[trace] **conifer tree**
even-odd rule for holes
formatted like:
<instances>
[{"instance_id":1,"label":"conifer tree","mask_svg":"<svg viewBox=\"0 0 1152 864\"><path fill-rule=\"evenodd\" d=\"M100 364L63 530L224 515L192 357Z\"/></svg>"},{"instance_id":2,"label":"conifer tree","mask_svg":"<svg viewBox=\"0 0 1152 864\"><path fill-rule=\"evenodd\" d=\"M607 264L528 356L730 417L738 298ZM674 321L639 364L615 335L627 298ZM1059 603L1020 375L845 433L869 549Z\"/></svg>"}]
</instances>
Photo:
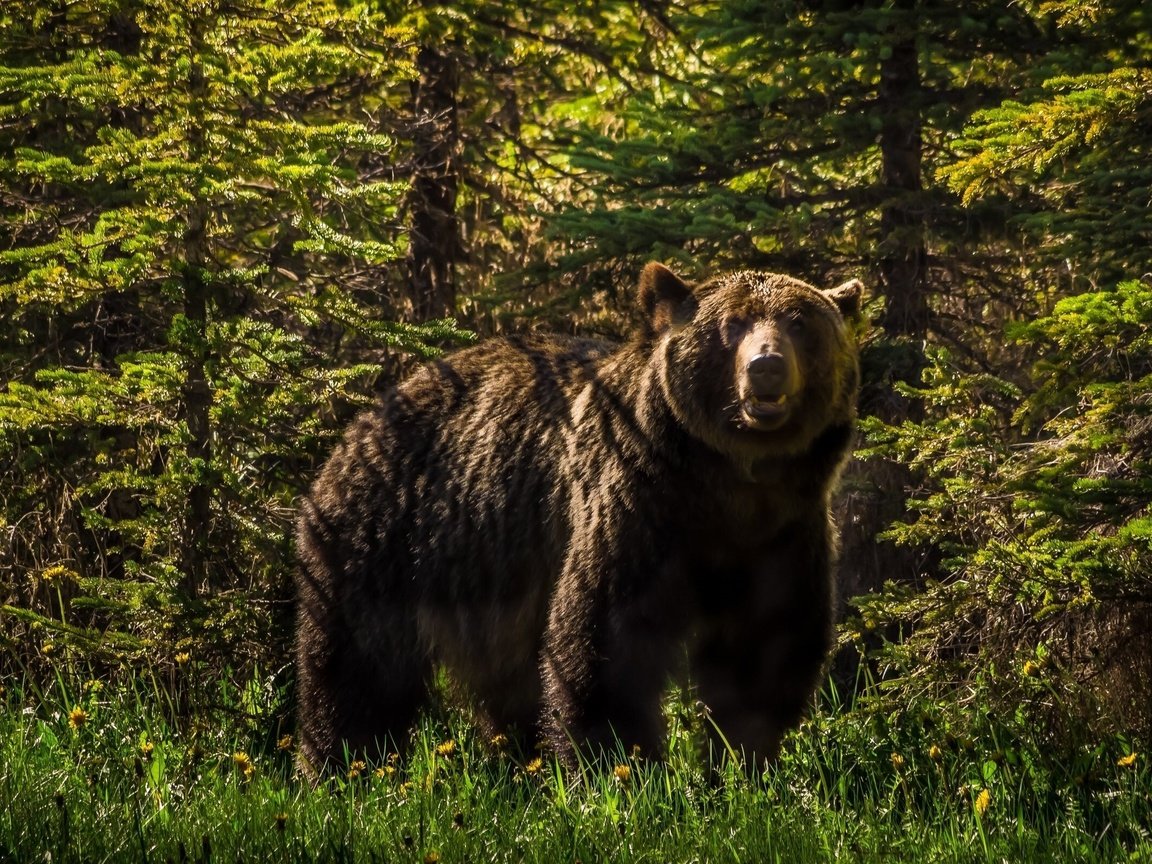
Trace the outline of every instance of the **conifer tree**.
<instances>
[{"instance_id":1,"label":"conifer tree","mask_svg":"<svg viewBox=\"0 0 1152 864\"><path fill-rule=\"evenodd\" d=\"M580 257L650 255L787 270L817 281L847 272L868 275L888 307L879 322L887 336L913 353L927 335L958 337L962 309L954 298L968 291L977 237L970 232L984 214L961 214L954 198L933 178L967 117L979 107L995 104L1026 77L1046 45L1041 30L1014 4L1003 2L958 5L924 0L894 2L674 4L661 17L668 45L641 58L661 70L638 87L603 88L616 98L602 115L588 110L564 132L572 136L571 164L584 178L588 192L558 218L558 228L572 238ZM918 361L912 355L906 377L913 378Z\"/></svg>"},{"instance_id":2,"label":"conifer tree","mask_svg":"<svg viewBox=\"0 0 1152 864\"><path fill-rule=\"evenodd\" d=\"M1146 10L1137 4L1099 4L1068 0L1031 6L1039 28L1056 28L1060 62L1038 70L1042 86L977 113L959 145L960 157L939 172L971 204L997 203L1029 239L1027 285L1032 288L1033 314L1004 326L1016 363L991 373L973 374L953 352L935 351L922 395L932 408L924 421L872 429L883 450L921 469L925 482L891 536L910 546L943 550L942 577L915 595L896 585L862 603L864 619L892 622L911 637L881 653L892 675L887 693L897 701L913 691L946 699L957 681L982 681L994 703L1026 720L1060 725L1066 743L1108 732L1152 733L1152 567L1148 502L1152 499L1152 410L1152 287L1149 283L1151 234L1145 214L1152 173L1147 133L1152 107L1144 47L1152 36Z\"/></svg>"},{"instance_id":3,"label":"conifer tree","mask_svg":"<svg viewBox=\"0 0 1152 864\"><path fill-rule=\"evenodd\" d=\"M371 118L413 74L408 38L359 6L323 0L229 4L213 0L96 0L74 4L19 0L0 16L0 184L0 306L5 314L2 362L7 386L0 394L1 513L14 538L4 565L25 601L37 595L46 572L71 574L65 609L5 607L5 615L53 627L96 656L178 646L186 639L208 653L267 644L269 600L285 597L291 498L332 438L332 412L342 416L378 373L383 349L422 353L456 332L445 321L415 328L380 318L379 274L405 257L398 215L404 185L361 172L396 153L396 142L371 127Z\"/></svg>"},{"instance_id":4,"label":"conifer tree","mask_svg":"<svg viewBox=\"0 0 1152 864\"><path fill-rule=\"evenodd\" d=\"M545 130L568 100L583 98L601 77L625 74L626 62L603 47L615 39L642 46L648 35L630 36L637 16L629 3L613 3L583 8L552 2L525 4L504 0L467 0L450 4L382 2L378 6L390 21L411 29L418 47L411 103L392 112L396 137L413 143L402 171L411 184L403 215L409 227L408 291L416 318L453 307L480 329L505 326L504 319L547 315L552 327L571 327L592 289L556 270L544 221L570 191L569 179Z\"/></svg>"},{"instance_id":5,"label":"conifer tree","mask_svg":"<svg viewBox=\"0 0 1152 864\"><path fill-rule=\"evenodd\" d=\"M1152 187L1152 149L1146 131L1152 115L1152 75L1147 64L1147 47L1152 39L1152 20L1144 3L1132 2L1100 4L1079 0L1039 4L1035 11L1040 25L1057 29L1064 54L1059 68L1042 70L1038 88L977 113L958 146L962 157L940 169L940 176L971 205L993 200L1010 209L1012 219L1032 240L1030 267L1056 278L1063 289L1108 285L1152 271L1152 228L1145 216Z\"/></svg>"}]
</instances>

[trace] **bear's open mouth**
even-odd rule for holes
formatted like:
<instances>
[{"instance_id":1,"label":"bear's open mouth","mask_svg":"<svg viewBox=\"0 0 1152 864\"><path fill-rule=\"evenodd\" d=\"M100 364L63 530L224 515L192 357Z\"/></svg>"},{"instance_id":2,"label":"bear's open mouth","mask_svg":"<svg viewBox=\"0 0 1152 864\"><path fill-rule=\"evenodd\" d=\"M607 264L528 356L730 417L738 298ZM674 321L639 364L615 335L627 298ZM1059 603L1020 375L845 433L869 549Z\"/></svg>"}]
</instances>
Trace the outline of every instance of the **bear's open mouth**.
<instances>
[{"instance_id":1,"label":"bear's open mouth","mask_svg":"<svg viewBox=\"0 0 1152 864\"><path fill-rule=\"evenodd\" d=\"M788 399L785 393L777 394L750 394L743 399L742 406L743 415L754 425L771 424L784 418L788 412Z\"/></svg>"}]
</instances>

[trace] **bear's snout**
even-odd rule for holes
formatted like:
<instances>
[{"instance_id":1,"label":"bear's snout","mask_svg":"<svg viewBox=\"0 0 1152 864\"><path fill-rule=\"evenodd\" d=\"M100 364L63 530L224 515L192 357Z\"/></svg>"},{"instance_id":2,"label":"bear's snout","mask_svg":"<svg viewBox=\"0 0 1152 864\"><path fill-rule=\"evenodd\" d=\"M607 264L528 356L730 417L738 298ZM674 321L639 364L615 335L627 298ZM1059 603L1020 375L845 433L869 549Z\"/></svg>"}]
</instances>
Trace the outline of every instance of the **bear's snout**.
<instances>
[{"instance_id":1,"label":"bear's snout","mask_svg":"<svg viewBox=\"0 0 1152 864\"><path fill-rule=\"evenodd\" d=\"M764 328L763 332L756 333L742 345L738 357L740 422L748 428L760 431L773 431L783 426L791 415L794 407L793 402L801 388L800 375L795 356L787 339L782 337L772 328Z\"/></svg>"},{"instance_id":2,"label":"bear's snout","mask_svg":"<svg viewBox=\"0 0 1152 864\"><path fill-rule=\"evenodd\" d=\"M789 365L785 357L779 353L774 352L759 354L753 357L747 365L746 372L752 393L758 396L773 396L785 393L788 389Z\"/></svg>"}]
</instances>

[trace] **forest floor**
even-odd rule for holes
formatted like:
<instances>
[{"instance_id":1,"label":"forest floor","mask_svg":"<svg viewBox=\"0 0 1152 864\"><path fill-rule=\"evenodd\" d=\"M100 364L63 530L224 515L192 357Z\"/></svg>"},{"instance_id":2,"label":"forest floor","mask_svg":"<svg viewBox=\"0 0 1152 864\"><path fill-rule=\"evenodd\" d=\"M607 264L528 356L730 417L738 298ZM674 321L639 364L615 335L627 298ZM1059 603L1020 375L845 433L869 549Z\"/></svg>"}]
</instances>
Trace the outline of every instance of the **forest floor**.
<instances>
[{"instance_id":1,"label":"forest floor","mask_svg":"<svg viewBox=\"0 0 1152 864\"><path fill-rule=\"evenodd\" d=\"M244 731L242 700L216 708L232 722L180 719L163 688L137 681L123 688L91 681L71 693L61 682L52 693L9 683L0 700L0 862L210 861L485 862L859 862L1152 861L1152 778L1145 753L1127 752L1127 741L1104 742L1072 761L1047 764L1042 748L1018 739L1006 747L1007 726L978 740L957 740L913 711L898 719L827 707L791 736L777 764L762 777L707 776L689 741L690 718L673 713L673 742L667 762L647 765L626 756L577 776L563 773L545 756L514 757L503 741L479 741L462 716L448 711L424 722L408 755L376 765L357 764L317 788L294 773L292 736L251 723Z\"/></svg>"}]
</instances>

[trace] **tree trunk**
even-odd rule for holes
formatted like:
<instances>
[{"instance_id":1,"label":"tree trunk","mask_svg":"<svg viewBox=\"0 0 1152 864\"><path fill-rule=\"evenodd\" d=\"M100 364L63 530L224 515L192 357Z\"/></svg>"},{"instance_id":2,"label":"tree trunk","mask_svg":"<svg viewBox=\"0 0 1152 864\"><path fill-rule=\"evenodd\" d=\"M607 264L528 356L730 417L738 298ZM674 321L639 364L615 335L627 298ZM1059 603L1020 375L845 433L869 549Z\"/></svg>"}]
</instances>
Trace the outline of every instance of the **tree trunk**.
<instances>
[{"instance_id":1,"label":"tree trunk","mask_svg":"<svg viewBox=\"0 0 1152 864\"><path fill-rule=\"evenodd\" d=\"M197 476L190 488L181 541L182 587L188 599L194 597L207 582L209 539L211 531L211 490L207 478L212 458L210 419L212 395L206 372L207 346L208 288L205 279L208 209L205 202L197 200L188 207L183 238L183 312L188 328L185 334L185 378L183 388L184 409L188 432L186 454ZM190 24L189 117L188 150L189 164L198 167L203 164L205 127L204 102L206 88L202 59L202 22L194 17Z\"/></svg>"},{"instance_id":2,"label":"tree trunk","mask_svg":"<svg viewBox=\"0 0 1152 864\"><path fill-rule=\"evenodd\" d=\"M885 335L883 350L884 380L873 382L861 401L860 412L896 424L920 414L923 406L896 391L895 382L919 383L924 366L924 343L930 324L927 292L925 222L922 176L922 94L917 43L919 0L896 0L884 58L881 62L878 103L881 120L880 140L882 201L880 219L879 267L886 308L881 322ZM842 526L841 553L837 582L842 604L853 596L878 591L888 580L914 585L936 568L932 553L878 541L876 536L907 515L905 500L916 479L906 465L893 459L854 460L845 471L837 504L837 522ZM858 659L851 650L837 659L836 672L843 685L852 687Z\"/></svg>"},{"instance_id":3,"label":"tree trunk","mask_svg":"<svg viewBox=\"0 0 1152 864\"><path fill-rule=\"evenodd\" d=\"M410 222L410 241L407 259L412 319L418 321L453 316L456 302L455 265L460 249L457 214L459 137L457 113L458 63L449 53L425 46L419 51L417 62L420 77L412 84L415 146L413 182L409 200Z\"/></svg>"},{"instance_id":4,"label":"tree trunk","mask_svg":"<svg viewBox=\"0 0 1152 864\"><path fill-rule=\"evenodd\" d=\"M881 212L880 270L886 299L886 309L882 324L888 337L907 339L919 347L928 332L928 306L925 288L926 258L922 176L922 98L917 41L917 0L897 0L895 8L900 14L895 16L886 59L881 61L878 106L882 123L880 136L881 168L880 183L885 197Z\"/></svg>"}]
</instances>

